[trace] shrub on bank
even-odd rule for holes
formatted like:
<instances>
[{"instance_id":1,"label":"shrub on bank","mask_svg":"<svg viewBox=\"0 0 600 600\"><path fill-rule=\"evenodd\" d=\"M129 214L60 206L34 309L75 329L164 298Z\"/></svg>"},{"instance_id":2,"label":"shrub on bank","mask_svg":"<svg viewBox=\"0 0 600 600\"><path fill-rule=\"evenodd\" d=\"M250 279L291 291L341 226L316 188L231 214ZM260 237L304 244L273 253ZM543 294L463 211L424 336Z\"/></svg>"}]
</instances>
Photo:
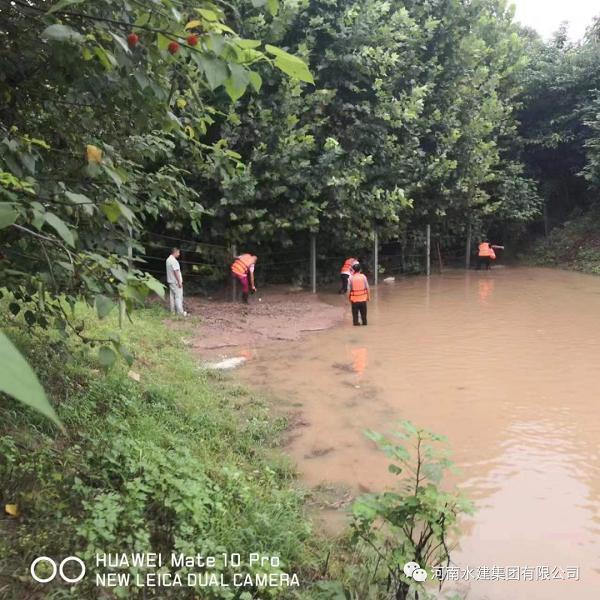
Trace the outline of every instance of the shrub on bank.
<instances>
[{"instance_id":1,"label":"shrub on bank","mask_svg":"<svg viewBox=\"0 0 600 600\"><path fill-rule=\"evenodd\" d=\"M600 221L600 210L596 209L582 216L577 217L552 230L549 236L533 245L525 258L527 262L540 266L550 266L566 268L587 273L600 274L600 235L598 225Z\"/></svg>"}]
</instances>

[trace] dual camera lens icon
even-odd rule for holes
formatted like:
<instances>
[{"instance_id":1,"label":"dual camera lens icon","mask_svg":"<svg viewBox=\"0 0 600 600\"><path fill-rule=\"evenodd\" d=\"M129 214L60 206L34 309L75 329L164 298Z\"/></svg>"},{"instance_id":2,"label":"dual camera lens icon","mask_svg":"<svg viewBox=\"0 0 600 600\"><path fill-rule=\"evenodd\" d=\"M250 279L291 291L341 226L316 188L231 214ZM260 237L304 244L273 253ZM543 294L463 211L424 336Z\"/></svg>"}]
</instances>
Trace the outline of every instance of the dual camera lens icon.
<instances>
[{"instance_id":1,"label":"dual camera lens icon","mask_svg":"<svg viewBox=\"0 0 600 600\"><path fill-rule=\"evenodd\" d=\"M39 556L30 564L30 572L32 577L36 582L45 584L50 582L58 576L64 583L75 584L82 580L86 572L86 567L83 561L79 558L75 556L70 556L63 559L59 564L52 558L45 556ZM77 564L80 570L79 574L75 577L69 577L65 572L65 566L71 562ZM37 568L39 564L48 564L51 570L51 574L45 577L38 575Z\"/></svg>"},{"instance_id":2,"label":"dual camera lens icon","mask_svg":"<svg viewBox=\"0 0 600 600\"><path fill-rule=\"evenodd\" d=\"M413 579L418 582L422 582L426 581L427 577L427 573L425 569L422 569L418 563L412 561L405 564L403 568L403 571L406 576Z\"/></svg>"}]
</instances>

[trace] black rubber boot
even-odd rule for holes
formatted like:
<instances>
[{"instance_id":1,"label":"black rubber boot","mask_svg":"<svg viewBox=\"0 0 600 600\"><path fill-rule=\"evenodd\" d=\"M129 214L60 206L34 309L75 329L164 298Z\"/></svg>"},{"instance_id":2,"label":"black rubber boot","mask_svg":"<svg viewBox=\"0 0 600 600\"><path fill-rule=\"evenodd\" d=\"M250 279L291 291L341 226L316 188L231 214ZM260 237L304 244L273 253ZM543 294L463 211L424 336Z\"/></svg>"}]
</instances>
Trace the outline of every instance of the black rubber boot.
<instances>
[{"instance_id":1,"label":"black rubber boot","mask_svg":"<svg viewBox=\"0 0 600 600\"><path fill-rule=\"evenodd\" d=\"M243 292L242 295L242 302L246 304L248 304L248 302L249 294L247 292Z\"/></svg>"}]
</instances>

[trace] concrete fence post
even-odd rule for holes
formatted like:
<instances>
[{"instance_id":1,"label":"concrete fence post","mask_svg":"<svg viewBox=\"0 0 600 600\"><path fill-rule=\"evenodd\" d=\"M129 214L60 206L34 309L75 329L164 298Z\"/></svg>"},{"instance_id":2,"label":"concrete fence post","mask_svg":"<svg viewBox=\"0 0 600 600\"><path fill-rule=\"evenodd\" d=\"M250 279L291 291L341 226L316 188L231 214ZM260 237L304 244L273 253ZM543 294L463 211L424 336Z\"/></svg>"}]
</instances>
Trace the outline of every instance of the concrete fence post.
<instances>
[{"instance_id":1,"label":"concrete fence post","mask_svg":"<svg viewBox=\"0 0 600 600\"><path fill-rule=\"evenodd\" d=\"M466 242L465 261L465 266L468 271L470 269L471 259L472 234L472 227L470 222L467 227L467 238Z\"/></svg>"},{"instance_id":2,"label":"concrete fence post","mask_svg":"<svg viewBox=\"0 0 600 600\"><path fill-rule=\"evenodd\" d=\"M236 277L232 277L232 301L235 302L237 298L237 279ZM237 247L234 243L231 247L231 251L232 257L233 259L237 258Z\"/></svg>"},{"instance_id":3,"label":"concrete fence post","mask_svg":"<svg viewBox=\"0 0 600 600\"><path fill-rule=\"evenodd\" d=\"M374 240L373 255L374 277L374 285L376 286L378 285L379 265L379 246L378 231L376 227L374 229Z\"/></svg>"},{"instance_id":4,"label":"concrete fence post","mask_svg":"<svg viewBox=\"0 0 600 600\"><path fill-rule=\"evenodd\" d=\"M429 223L426 227L426 273L428 277L431 275L431 226Z\"/></svg>"},{"instance_id":5,"label":"concrete fence post","mask_svg":"<svg viewBox=\"0 0 600 600\"><path fill-rule=\"evenodd\" d=\"M317 287L317 283L316 254L316 239L317 237L315 233L311 233L310 240L310 265L311 281L311 285L312 293L316 295Z\"/></svg>"}]
</instances>

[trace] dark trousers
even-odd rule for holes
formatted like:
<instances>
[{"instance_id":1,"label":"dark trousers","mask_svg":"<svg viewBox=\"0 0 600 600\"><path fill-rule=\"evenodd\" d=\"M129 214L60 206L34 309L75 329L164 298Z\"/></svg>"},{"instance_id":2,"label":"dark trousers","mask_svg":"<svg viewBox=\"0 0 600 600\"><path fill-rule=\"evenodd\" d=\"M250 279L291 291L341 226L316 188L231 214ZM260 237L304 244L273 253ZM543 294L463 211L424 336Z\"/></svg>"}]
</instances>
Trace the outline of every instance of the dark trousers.
<instances>
[{"instance_id":1,"label":"dark trousers","mask_svg":"<svg viewBox=\"0 0 600 600\"><path fill-rule=\"evenodd\" d=\"M487 256L478 256L477 269L481 269L482 265L485 266L486 270L490 270L492 262L492 261L491 257Z\"/></svg>"},{"instance_id":2,"label":"dark trousers","mask_svg":"<svg viewBox=\"0 0 600 600\"><path fill-rule=\"evenodd\" d=\"M367 302L366 301L362 302L352 302L352 309L353 323L355 326L359 325L359 314L363 325L367 326Z\"/></svg>"},{"instance_id":3,"label":"dark trousers","mask_svg":"<svg viewBox=\"0 0 600 600\"><path fill-rule=\"evenodd\" d=\"M343 294L347 293L348 289L349 275L344 273L340 275L341 286L339 291L340 292L338 293Z\"/></svg>"}]
</instances>

